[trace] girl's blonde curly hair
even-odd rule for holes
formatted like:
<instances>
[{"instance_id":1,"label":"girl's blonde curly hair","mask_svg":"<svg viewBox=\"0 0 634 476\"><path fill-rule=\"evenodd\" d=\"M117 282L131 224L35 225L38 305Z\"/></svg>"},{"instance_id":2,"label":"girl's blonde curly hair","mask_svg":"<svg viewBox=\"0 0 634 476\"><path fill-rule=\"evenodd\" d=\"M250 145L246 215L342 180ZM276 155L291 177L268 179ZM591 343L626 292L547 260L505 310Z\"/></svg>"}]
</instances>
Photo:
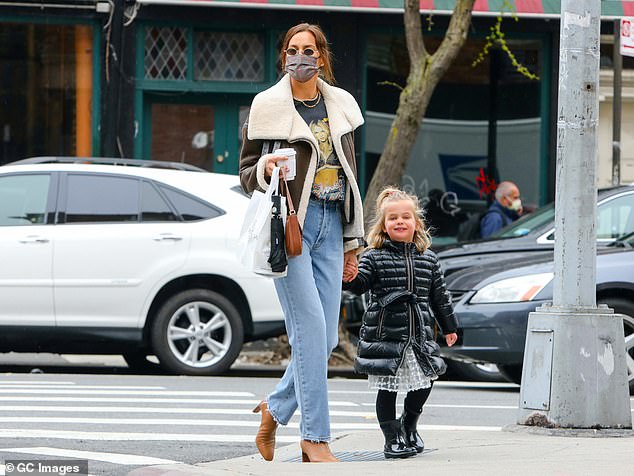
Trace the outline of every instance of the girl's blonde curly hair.
<instances>
[{"instance_id":1,"label":"girl's blonde curly hair","mask_svg":"<svg viewBox=\"0 0 634 476\"><path fill-rule=\"evenodd\" d=\"M376 202L376 214L374 222L368 234L368 243L371 248L382 248L386 239L390 237L384 229L385 215L385 206L389 203L399 201L407 200L411 201L413 206L416 225L413 241L418 251L423 253L431 244L431 238L428 230L425 225L423 218L424 214L420 206L419 200L417 196L405 192L395 187L386 187L379 195Z\"/></svg>"}]
</instances>

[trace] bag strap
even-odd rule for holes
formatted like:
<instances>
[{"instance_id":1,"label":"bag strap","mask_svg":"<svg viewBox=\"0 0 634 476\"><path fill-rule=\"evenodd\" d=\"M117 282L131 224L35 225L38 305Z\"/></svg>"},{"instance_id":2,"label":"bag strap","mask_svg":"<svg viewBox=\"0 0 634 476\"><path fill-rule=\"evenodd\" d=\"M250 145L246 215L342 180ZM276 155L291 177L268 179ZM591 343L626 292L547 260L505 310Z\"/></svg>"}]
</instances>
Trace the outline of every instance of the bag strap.
<instances>
[{"instance_id":1,"label":"bag strap","mask_svg":"<svg viewBox=\"0 0 634 476\"><path fill-rule=\"evenodd\" d=\"M258 208L255 219L250 227L253 232L258 232L265 225L266 221L270 219L271 208L273 204L272 197L274 193L279 194L279 174L280 168L275 166L269 186L265 192L264 197L261 201Z\"/></svg>"},{"instance_id":2,"label":"bag strap","mask_svg":"<svg viewBox=\"0 0 634 476\"><path fill-rule=\"evenodd\" d=\"M285 190L285 195L287 199L289 211L289 215L295 215L296 213L292 200L290 192L286 179L284 169L282 169L282 174L283 182Z\"/></svg>"}]
</instances>

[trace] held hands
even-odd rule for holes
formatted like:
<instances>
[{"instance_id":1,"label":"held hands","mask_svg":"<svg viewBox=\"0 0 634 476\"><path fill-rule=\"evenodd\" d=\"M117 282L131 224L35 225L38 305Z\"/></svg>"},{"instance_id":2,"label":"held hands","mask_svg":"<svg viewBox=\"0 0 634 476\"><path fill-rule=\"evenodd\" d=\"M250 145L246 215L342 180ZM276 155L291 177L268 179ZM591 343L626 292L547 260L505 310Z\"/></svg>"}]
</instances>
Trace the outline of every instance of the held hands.
<instances>
[{"instance_id":1,"label":"held hands","mask_svg":"<svg viewBox=\"0 0 634 476\"><path fill-rule=\"evenodd\" d=\"M449 347L453 346L456 342L458 338L457 334L455 333L449 333L451 334L446 334L445 337L446 342Z\"/></svg>"},{"instance_id":2,"label":"held hands","mask_svg":"<svg viewBox=\"0 0 634 476\"><path fill-rule=\"evenodd\" d=\"M288 158L287 156L283 155L266 154L264 157L266 158L266 163L264 172L266 177L271 177L273 169L276 165L278 161L287 160ZM283 166L283 173L289 173L289 169L288 166Z\"/></svg>"},{"instance_id":3,"label":"held hands","mask_svg":"<svg viewBox=\"0 0 634 476\"><path fill-rule=\"evenodd\" d=\"M344 265L343 276L342 278L344 282L349 282L355 279L358 273L358 261L355 249L344 253Z\"/></svg>"}]
</instances>

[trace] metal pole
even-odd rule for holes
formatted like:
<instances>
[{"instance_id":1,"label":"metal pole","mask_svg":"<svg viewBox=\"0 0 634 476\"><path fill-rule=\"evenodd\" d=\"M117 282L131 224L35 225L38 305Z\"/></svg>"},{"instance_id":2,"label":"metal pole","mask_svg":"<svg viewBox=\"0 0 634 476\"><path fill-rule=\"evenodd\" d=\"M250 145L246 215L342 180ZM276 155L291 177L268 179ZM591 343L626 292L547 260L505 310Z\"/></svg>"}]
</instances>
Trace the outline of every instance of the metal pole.
<instances>
[{"instance_id":1,"label":"metal pole","mask_svg":"<svg viewBox=\"0 0 634 476\"><path fill-rule=\"evenodd\" d=\"M600 0L562 0L560 41L557 135L554 272L552 305L541 307L529 315L525 348L518 423L528 425L540 425L567 428L632 428L632 416L630 410L622 316L613 314L609 308L596 306L596 181L598 112L600 9Z\"/></svg>"},{"instance_id":2,"label":"metal pole","mask_svg":"<svg viewBox=\"0 0 634 476\"><path fill-rule=\"evenodd\" d=\"M595 307L596 259L596 172L598 113L600 11L600 0L563 0L560 39L558 113L557 131L558 135L556 172L555 223L556 234L555 249L555 269L553 299L553 307Z\"/></svg>"},{"instance_id":3,"label":"metal pole","mask_svg":"<svg viewBox=\"0 0 634 476\"><path fill-rule=\"evenodd\" d=\"M500 57L500 52L497 48L490 50L490 65L489 108L488 126L487 165L487 178L494 179L496 183L499 182L497 170L497 132L498 110L498 94L500 74L500 69L502 65L502 61ZM495 194L491 193L486 197L489 204L493 202Z\"/></svg>"},{"instance_id":4,"label":"metal pole","mask_svg":"<svg viewBox=\"0 0 634 476\"><path fill-rule=\"evenodd\" d=\"M614 36L613 59L613 122L612 161L612 185L615 186L619 185L621 180L620 164L621 150L621 130L622 108L622 56L620 53L620 20L614 20Z\"/></svg>"}]
</instances>

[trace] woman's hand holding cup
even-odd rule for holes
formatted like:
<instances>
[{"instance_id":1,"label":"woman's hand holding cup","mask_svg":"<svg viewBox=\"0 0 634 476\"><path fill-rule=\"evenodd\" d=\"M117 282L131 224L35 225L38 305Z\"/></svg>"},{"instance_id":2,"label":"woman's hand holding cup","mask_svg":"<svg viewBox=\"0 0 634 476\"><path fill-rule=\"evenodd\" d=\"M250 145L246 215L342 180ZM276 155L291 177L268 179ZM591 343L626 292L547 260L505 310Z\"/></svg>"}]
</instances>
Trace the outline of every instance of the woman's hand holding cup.
<instances>
[{"instance_id":1,"label":"woman's hand holding cup","mask_svg":"<svg viewBox=\"0 0 634 476\"><path fill-rule=\"evenodd\" d=\"M288 157L284 155L267 154L264 156L266 161L265 170L265 176L268 177L272 176L273 169L277 164L278 161L283 161L288 159ZM284 165L284 172L287 173L288 171L288 167Z\"/></svg>"}]
</instances>

